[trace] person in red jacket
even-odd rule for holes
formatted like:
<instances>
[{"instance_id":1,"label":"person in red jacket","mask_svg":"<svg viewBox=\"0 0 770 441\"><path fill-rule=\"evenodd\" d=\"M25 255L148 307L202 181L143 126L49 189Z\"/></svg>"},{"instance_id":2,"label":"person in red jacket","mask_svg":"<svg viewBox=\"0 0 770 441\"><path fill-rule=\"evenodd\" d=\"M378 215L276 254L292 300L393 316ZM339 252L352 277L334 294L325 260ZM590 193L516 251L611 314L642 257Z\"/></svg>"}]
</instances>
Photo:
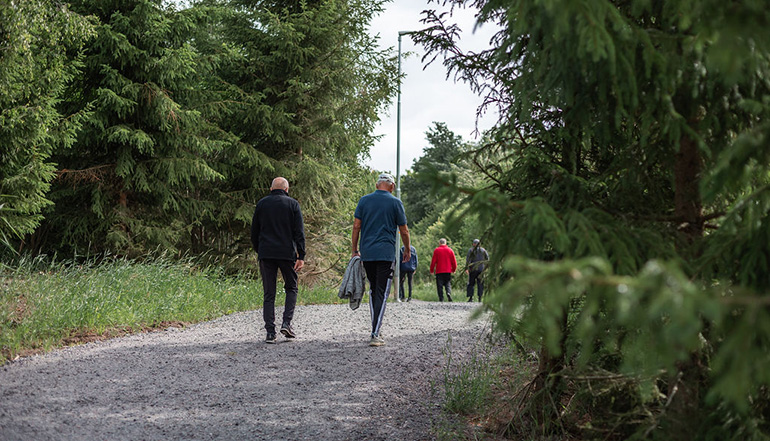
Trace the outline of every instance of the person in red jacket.
<instances>
[{"instance_id":1,"label":"person in red jacket","mask_svg":"<svg viewBox=\"0 0 770 441\"><path fill-rule=\"evenodd\" d=\"M446 239L442 238L439 241L439 246L434 250L430 266L430 273L436 275L437 291L440 302L443 302L443 291L446 290L447 300L451 303L451 277L457 268L457 263L454 251L448 247Z\"/></svg>"}]
</instances>

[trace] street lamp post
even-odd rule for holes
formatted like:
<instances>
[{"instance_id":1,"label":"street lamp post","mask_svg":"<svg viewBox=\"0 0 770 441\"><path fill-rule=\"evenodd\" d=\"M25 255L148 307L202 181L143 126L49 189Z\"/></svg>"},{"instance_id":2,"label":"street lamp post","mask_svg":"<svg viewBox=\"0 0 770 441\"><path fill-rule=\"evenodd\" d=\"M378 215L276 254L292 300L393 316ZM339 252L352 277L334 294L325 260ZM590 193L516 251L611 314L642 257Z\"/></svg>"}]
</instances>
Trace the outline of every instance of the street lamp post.
<instances>
[{"instance_id":1,"label":"street lamp post","mask_svg":"<svg viewBox=\"0 0 770 441\"><path fill-rule=\"evenodd\" d=\"M401 46L402 36L414 33L411 31L398 31L398 50L397 103L397 125L396 148L396 197L401 200L400 173L400 140L401 118ZM396 262L394 270L393 286L396 300L399 300L400 278L400 257L399 234L397 230L396 235Z\"/></svg>"}]
</instances>

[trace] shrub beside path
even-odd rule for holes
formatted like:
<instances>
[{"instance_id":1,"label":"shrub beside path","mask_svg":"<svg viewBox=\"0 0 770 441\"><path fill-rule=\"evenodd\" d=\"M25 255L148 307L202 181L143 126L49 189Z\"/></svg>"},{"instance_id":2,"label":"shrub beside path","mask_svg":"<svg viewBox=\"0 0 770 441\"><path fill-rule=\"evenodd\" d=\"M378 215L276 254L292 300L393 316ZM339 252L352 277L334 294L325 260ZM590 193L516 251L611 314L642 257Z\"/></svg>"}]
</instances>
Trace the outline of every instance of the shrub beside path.
<instances>
[{"instance_id":1,"label":"shrub beside path","mask_svg":"<svg viewBox=\"0 0 770 441\"><path fill-rule=\"evenodd\" d=\"M42 355L25 358L0 367L0 440L424 440L432 439L430 426L440 412L440 395L432 392L431 383L440 381L447 365L442 352L451 338L453 359L472 352L489 326L484 320L469 321L470 313L479 304L414 302L388 303L382 332L387 344L378 348L368 347L369 313L366 303L354 312L346 305L297 306L294 323L297 341L288 341L279 335L277 345L265 344L261 310L231 315L182 329L174 328L66 348Z\"/></svg>"}]
</instances>

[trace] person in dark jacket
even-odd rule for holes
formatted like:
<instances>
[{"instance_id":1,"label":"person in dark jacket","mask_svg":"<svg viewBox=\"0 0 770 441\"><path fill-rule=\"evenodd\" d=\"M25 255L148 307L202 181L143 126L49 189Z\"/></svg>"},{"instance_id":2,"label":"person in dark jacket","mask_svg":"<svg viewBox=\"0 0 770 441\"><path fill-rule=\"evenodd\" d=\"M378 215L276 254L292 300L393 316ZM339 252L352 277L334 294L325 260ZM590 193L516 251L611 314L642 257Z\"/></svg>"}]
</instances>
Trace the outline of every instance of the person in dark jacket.
<instances>
[{"instance_id":1,"label":"person in dark jacket","mask_svg":"<svg viewBox=\"0 0 770 441\"><path fill-rule=\"evenodd\" d=\"M283 277L286 297L282 323L280 331L287 339L294 339L296 335L291 325L298 294L297 273L304 265L305 253L305 240L303 219L299 203L288 195L289 183L284 177L276 177L272 182L270 194L257 202L251 226L251 239L254 250L257 251L264 292L263 307L263 315L267 332L266 343L276 343L275 318L275 305L277 274L279 268Z\"/></svg>"},{"instance_id":2,"label":"person in dark jacket","mask_svg":"<svg viewBox=\"0 0 770 441\"><path fill-rule=\"evenodd\" d=\"M411 300L413 288L413 275L417 267L418 259L416 249L410 245L411 257L408 261L404 261L404 256L403 258L405 247L401 246L400 254L399 291L399 296L398 301L401 302L404 300L404 283L405 279L408 279L409 296L406 300L407 302Z\"/></svg>"},{"instance_id":3,"label":"person in dark jacket","mask_svg":"<svg viewBox=\"0 0 770 441\"><path fill-rule=\"evenodd\" d=\"M489 260L489 254L484 248L480 246L480 239L474 239L466 257L466 274L468 274L467 296L469 302L473 300L474 290L474 284L477 288L477 293L480 302L482 298L484 287L482 273L484 271Z\"/></svg>"}]
</instances>

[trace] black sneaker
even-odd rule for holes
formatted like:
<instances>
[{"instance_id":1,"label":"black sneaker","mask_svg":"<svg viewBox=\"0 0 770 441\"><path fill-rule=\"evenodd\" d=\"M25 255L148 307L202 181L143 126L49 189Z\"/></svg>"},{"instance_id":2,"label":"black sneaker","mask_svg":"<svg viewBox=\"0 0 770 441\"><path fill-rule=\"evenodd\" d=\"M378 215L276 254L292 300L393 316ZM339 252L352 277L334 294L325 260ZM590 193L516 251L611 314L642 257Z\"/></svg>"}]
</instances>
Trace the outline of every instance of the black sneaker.
<instances>
[{"instance_id":1,"label":"black sneaker","mask_svg":"<svg viewBox=\"0 0 770 441\"><path fill-rule=\"evenodd\" d=\"M293 330L291 326L287 324L283 324L280 330L281 333L288 339L292 339L296 338L296 335Z\"/></svg>"},{"instance_id":2,"label":"black sneaker","mask_svg":"<svg viewBox=\"0 0 770 441\"><path fill-rule=\"evenodd\" d=\"M272 333L268 332L265 341L265 343L271 344L275 344L276 342L276 335L273 331Z\"/></svg>"}]
</instances>

